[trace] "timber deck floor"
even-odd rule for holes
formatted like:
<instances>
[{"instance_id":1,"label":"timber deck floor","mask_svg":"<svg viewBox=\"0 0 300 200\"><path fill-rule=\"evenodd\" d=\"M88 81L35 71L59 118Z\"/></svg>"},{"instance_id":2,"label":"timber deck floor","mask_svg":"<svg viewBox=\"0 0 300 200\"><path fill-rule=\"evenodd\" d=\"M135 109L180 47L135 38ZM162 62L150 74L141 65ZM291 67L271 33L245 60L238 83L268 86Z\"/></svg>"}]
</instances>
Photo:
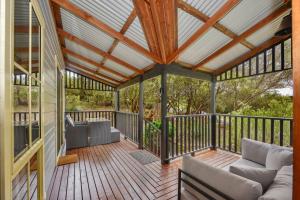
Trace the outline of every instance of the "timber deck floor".
<instances>
[{"instance_id":1,"label":"timber deck floor","mask_svg":"<svg viewBox=\"0 0 300 200\"><path fill-rule=\"evenodd\" d=\"M67 165L57 167L53 175L50 186L47 193L47 199L81 199L85 200L94 199L167 199L177 199L177 177L178 169L181 165L181 159L173 161L168 165L161 165L159 161L144 165L141 164L128 153L138 150L136 145L126 140L121 140L121 142L111 144L71 150L68 154L78 153L79 158L79 162ZM196 157L216 167L223 167L237 160L239 156L227 152L206 150L198 153L196 153Z\"/></svg>"}]
</instances>

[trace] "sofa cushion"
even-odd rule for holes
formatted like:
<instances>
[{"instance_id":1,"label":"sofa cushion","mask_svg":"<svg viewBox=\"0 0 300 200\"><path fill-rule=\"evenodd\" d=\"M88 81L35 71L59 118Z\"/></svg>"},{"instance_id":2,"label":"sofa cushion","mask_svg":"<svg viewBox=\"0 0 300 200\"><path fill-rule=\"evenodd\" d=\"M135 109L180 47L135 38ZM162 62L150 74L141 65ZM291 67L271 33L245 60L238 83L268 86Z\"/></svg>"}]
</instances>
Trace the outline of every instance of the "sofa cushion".
<instances>
[{"instance_id":1,"label":"sofa cushion","mask_svg":"<svg viewBox=\"0 0 300 200\"><path fill-rule=\"evenodd\" d=\"M258 168L246 166L239 166L233 165L231 166L230 167L230 172L243 177L257 182L261 184L263 188L264 191L271 185L276 175L277 171L278 170L272 170L264 168Z\"/></svg>"},{"instance_id":2,"label":"sofa cushion","mask_svg":"<svg viewBox=\"0 0 300 200\"><path fill-rule=\"evenodd\" d=\"M293 152L285 147L281 147L277 145L272 145L267 155L266 162L266 168L271 169L279 170L281 167L285 166L292 165L293 161Z\"/></svg>"},{"instance_id":3,"label":"sofa cushion","mask_svg":"<svg viewBox=\"0 0 300 200\"><path fill-rule=\"evenodd\" d=\"M242 158L252 161L265 166L266 160L267 155L269 150L271 146L270 144L264 143L262 142L244 138L242 140Z\"/></svg>"},{"instance_id":4,"label":"sofa cushion","mask_svg":"<svg viewBox=\"0 0 300 200\"><path fill-rule=\"evenodd\" d=\"M199 160L195 159L190 156L184 156L183 161L182 170L190 174L214 188L219 191L234 199L253 200L257 200L258 197L262 195L262 188L261 184L256 182L236 175L221 169L222 168L216 168L212 166L208 165L204 163ZM202 186L198 183L184 176L183 178L191 182L203 190L205 190L204 186ZM215 197L217 199L221 198L212 191L204 191ZM183 186L187 189L190 187ZM198 194L200 197L202 196Z\"/></svg>"},{"instance_id":5,"label":"sofa cushion","mask_svg":"<svg viewBox=\"0 0 300 200\"><path fill-rule=\"evenodd\" d=\"M246 159L240 158L240 159L232 163L231 165L240 166L246 166L258 168L265 168L265 166L252 161ZM223 170L229 171L230 165L228 165L222 169L225 169Z\"/></svg>"},{"instance_id":6,"label":"sofa cushion","mask_svg":"<svg viewBox=\"0 0 300 200\"><path fill-rule=\"evenodd\" d=\"M263 196L262 196L257 200L292 200L293 177L293 169L292 165L290 166L285 166L280 169L277 174L273 182Z\"/></svg>"}]
</instances>

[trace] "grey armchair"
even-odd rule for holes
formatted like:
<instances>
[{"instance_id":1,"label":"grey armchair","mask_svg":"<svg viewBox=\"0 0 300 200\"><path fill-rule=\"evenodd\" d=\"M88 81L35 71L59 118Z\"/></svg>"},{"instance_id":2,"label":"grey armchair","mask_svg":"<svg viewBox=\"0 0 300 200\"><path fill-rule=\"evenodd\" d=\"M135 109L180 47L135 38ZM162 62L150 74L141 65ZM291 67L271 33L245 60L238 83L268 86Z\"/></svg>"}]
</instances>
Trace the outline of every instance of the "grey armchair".
<instances>
[{"instance_id":1,"label":"grey armchair","mask_svg":"<svg viewBox=\"0 0 300 200\"><path fill-rule=\"evenodd\" d=\"M67 115L66 118L66 149L68 150L74 148L79 148L88 146L88 124L85 122L75 123L72 119L70 115Z\"/></svg>"}]
</instances>

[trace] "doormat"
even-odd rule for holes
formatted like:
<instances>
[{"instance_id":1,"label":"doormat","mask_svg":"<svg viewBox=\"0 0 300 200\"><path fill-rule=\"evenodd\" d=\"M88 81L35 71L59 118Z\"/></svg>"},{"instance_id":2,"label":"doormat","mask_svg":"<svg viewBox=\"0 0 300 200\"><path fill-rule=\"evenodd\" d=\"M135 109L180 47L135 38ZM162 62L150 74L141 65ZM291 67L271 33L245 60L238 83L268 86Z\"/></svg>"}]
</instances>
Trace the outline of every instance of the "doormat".
<instances>
[{"instance_id":1,"label":"doormat","mask_svg":"<svg viewBox=\"0 0 300 200\"><path fill-rule=\"evenodd\" d=\"M144 150L138 150L140 151L136 151L129 153L130 155L142 164L144 165L157 161L159 161L159 158L149 152L148 152Z\"/></svg>"},{"instance_id":2,"label":"doormat","mask_svg":"<svg viewBox=\"0 0 300 200\"><path fill-rule=\"evenodd\" d=\"M58 164L59 166L69 164L78 162L78 155L76 154L72 154L70 155L60 156L58 162Z\"/></svg>"}]
</instances>

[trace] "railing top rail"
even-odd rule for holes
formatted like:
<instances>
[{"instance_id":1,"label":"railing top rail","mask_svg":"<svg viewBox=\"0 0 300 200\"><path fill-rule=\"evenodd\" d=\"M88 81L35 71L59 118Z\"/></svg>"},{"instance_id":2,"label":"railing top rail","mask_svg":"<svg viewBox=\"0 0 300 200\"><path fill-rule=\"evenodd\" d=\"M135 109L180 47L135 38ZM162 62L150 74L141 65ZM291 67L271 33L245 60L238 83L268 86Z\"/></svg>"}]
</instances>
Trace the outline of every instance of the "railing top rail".
<instances>
[{"instance_id":1,"label":"railing top rail","mask_svg":"<svg viewBox=\"0 0 300 200\"><path fill-rule=\"evenodd\" d=\"M251 116L243 115L227 114L222 114L218 113L215 115L224 116L228 116L237 117L252 118L267 119L282 120L293 120L293 118L285 117L277 117L261 116Z\"/></svg>"},{"instance_id":2,"label":"railing top rail","mask_svg":"<svg viewBox=\"0 0 300 200\"><path fill-rule=\"evenodd\" d=\"M116 112L113 110L85 110L83 111L65 111L65 113L74 113L89 112Z\"/></svg>"},{"instance_id":3,"label":"railing top rail","mask_svg":"<svg viewBox=\"0 0 300 200\"><path fill-rule=\"evenodd\" d=\"M210 113L206 113L204 114L195 114L181 115L172 115L166 116L166 118L170 118L183 117L189 117L200 116L204 116L213 115Z\"/></svg>"},{"instance_id":4,"label":"railing top rail","mask_svg":"<svg viewBox=\"0 0 300 200\"><path fill-rule=\"evenodd\" d=\"M114 111L117 113L123 114L127 114L138 115L138 113L127 112L119 111Z\"/></svg>"}]
</instances>

